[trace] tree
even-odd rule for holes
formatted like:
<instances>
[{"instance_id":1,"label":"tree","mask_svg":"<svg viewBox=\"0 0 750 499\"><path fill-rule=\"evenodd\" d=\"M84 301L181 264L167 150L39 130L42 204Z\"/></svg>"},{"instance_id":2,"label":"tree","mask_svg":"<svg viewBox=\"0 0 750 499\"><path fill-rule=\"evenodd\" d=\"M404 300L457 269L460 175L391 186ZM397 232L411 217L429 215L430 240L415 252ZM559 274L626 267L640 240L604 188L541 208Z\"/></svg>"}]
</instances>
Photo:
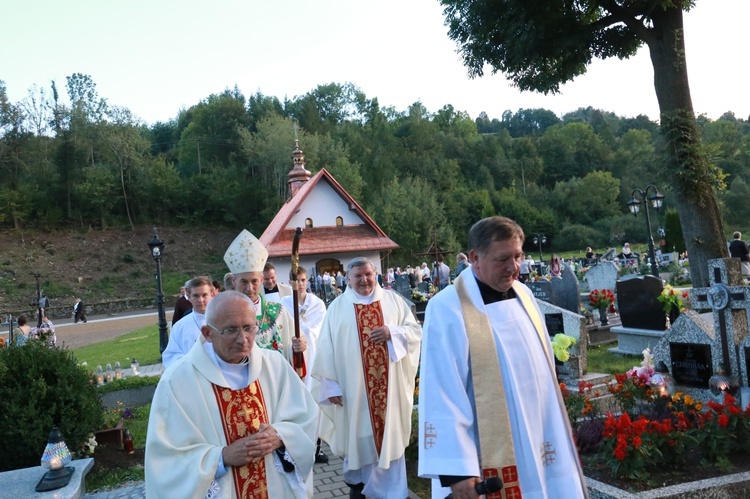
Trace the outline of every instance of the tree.
<instances>
[{"instance_id":1,"label":"tree","mask_svg":"<svg viewBox=\"0 0 750 499\"><path fill-rule=\"evenodd\" d=\"M505 74L519 89L557 93L561 84L584 73L593 58L630 58L643 43L648 46L654 70L654 85L659 105L664 157L662 174L670 177L690 259L693 282L698 286L709 285L707 259L728 256L720 212L712 187L715 171L702 148L690 96L685 55L683 13L694 5L694 0L592 0L585 2L542 0L531 2L527 0L442 0L450 37L457 42L470 76L482 76L485 65Z\"/></svg>"}]
</instances>

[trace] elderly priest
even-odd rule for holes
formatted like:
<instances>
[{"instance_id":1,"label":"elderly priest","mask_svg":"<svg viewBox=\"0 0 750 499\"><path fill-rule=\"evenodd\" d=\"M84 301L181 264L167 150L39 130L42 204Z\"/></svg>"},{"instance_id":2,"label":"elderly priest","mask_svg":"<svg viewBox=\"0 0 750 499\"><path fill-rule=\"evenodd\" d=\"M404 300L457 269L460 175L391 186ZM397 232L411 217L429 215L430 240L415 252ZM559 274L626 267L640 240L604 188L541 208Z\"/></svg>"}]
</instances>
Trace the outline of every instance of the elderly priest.
<instances>
[{"instance_id":1,"label":"elderly priest","mask_svg":"<svg viewBox=\"0 0 750 499\"><path fill-rule=\"evenodd\" d=\"M312 497L312 476L318 408L303 383L281 354L255 346L255 339L258 329L255 307L249 298L235 290L218 294L208 305L201 337L189 353L165 372L155 392L150 415L145 458L145 480L147 497L214 498L252 498Z\"/></svg>"}]
</instances>

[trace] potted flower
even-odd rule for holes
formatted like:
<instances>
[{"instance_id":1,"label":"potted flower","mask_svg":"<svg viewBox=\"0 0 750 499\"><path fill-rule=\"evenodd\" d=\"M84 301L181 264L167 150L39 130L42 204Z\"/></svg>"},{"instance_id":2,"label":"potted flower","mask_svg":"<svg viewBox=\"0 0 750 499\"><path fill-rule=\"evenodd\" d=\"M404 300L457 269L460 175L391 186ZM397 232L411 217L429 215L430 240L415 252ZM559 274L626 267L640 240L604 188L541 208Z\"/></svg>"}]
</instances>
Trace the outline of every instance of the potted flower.
<instances>
[{"instance_id":1,"label":"potted flower","mask_svg":"<svg viewBox=\"0 0 750 499\"><path fill-rule=\"evenodd\" d=\"M578 342L574 337L561 333L557 333L553 338L551 343L556 361L556 371L558 376L558 380L563 376L568 375L569 371L568 367L565 363L570 359L570 348Z\"/></svg>"},{"instance_id":2,"label":"potted flower","mask_svg":"<svg viewBox=\"0 0 750 499\"><path fill-rule=\"evenodd\" d=\"M663 309L669 318L670 320L670 324L674 323L681 311L686 310L683 306L683 300L687 300L689 296L688 291L679 292L674 289L672 285L667 284L657 298L663 305Z\"/></svg>"},{"instance_id":3,"label":"potted flower","mask_svg":"<svg viewBox=\"0 0 750 499\"><path fill-rule=\"evenodd\" d=\"M608 309L614 304L615 298L613 292L608 289L596 289L591 291L588 298L592 308L599 310L601 325L608 325Z\"/></svg>"}]
</instances>

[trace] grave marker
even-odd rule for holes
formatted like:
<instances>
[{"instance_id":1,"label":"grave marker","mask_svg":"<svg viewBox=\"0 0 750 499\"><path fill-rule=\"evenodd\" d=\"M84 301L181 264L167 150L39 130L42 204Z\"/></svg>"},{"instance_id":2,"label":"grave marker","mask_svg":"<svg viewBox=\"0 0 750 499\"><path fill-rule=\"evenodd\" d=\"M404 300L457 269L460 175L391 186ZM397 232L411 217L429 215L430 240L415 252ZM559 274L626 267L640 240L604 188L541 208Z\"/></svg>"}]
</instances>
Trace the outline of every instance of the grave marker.
<instances>
[{"instance_id":1,"label":"grave marker","mask_svg":"<svg viewBox=\"0 0 750 499\"><path fill-rule=\"evenodd\" d=\"M621 316L622 328L630 328L661 331L665 330L666 317L662 303L657 300L663 289L662 280L651 275L638 275L632 274L624 276L616 282L617 298L617 308Z\"/></svg>"},{"instance_id":2,"label":"grave marker","mask_svg":"<svg viewBox=\"0 0 750 499\"><path fill-rule=\"evenodd\" d=\"M585 279L587 281L590 292L596 289L608 289L615 293L616 287L616 283L619 272L619 269L615 263L610 261L602 261L597 265L592 267L586 272Z\"/></svg>"},{"instance_id":3,"label":"grave marker","mask_svg":"<svg viewBox=\"0 0 750 499\"><path fill-rule=\"evenodd\" d=\"M690 294L691 309L702 310L712 309L714 324L720 339L721 359L725 366L728 374L740 375L741 369L739 348L748 334L748 325L747 310L750 306L750 301L748 289L744 284L739 259L727 258L709 260L709 274L713 282L709 288L694 288Z\"/></svg>"}]
</instances>

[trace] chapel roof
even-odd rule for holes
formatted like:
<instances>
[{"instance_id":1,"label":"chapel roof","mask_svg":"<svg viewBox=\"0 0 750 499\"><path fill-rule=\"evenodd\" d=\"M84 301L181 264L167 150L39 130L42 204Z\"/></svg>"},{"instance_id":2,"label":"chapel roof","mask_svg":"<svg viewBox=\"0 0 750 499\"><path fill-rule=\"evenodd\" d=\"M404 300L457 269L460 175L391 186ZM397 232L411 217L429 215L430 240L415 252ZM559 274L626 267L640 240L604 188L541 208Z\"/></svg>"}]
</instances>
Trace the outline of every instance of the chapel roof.
<instances>
[{"instance_id":1,"label":"chapel roof","mask_svg":"<svg viewBox=\"0 0 750 499\"><path fill-rule=\"evenodd\" d=\"M292 218L300 209L312 191L322 182L326 182L345 202L350 210L356 213L365 223L336 226L327 226L304 228L299 247L300 255L306 255L389 250L399 248L398 244L391 240L375 222L334 178L324 167L308 181L304 182L280 209L259 239L266 248L271 258L289 256L290 257L294 228L286 228Z\"/></svg>"}]
</instances>

